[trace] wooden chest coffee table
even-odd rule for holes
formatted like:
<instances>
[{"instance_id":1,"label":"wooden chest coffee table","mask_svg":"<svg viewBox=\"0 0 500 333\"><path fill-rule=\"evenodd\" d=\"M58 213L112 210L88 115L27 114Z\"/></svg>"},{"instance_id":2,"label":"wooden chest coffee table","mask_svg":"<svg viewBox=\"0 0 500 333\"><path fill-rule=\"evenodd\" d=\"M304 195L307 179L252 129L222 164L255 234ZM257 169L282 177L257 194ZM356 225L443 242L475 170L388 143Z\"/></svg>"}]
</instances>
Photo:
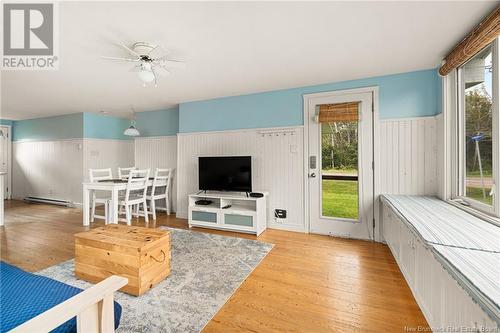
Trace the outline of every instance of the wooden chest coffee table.
<instances>
[{"instance_id":1,"label":"wooden chest coffee table","mask_svg":"<svg viewBox=\"0 0 500 333\"><path fill-rule=\"evenodd\" d=\"M128 278L129 282L121 291L137 296L141 295L167 277L170 273L171 251L170 232L163 230L114 224L93 229L89 231L75 234L75 274L78 278L95 283L99 282L112 275L118 275Z\"/></svg>"}]
</instances>

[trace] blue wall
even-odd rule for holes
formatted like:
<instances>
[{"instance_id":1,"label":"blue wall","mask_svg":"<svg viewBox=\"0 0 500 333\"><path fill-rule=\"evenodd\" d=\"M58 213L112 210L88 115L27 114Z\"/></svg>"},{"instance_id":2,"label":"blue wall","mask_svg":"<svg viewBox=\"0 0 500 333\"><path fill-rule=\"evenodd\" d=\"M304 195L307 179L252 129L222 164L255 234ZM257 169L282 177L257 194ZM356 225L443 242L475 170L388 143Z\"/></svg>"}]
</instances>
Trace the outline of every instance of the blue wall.
<instances>
[{"instance_id":1,"label":"blue wall","mask_svg":"<svg viewBox=\"0 0 500 333\"><path fill-rule=\"evenodd\" d=\"M178 108L137 113L137 127L142 136L164 136L182 133L238 129L303 125L303 94L373 86L379 86L379 110L381 119L429 116L435 115L441 112L441 81L436 69L420 71L312 86L193 102L181 103ZM129 126L129 120L105 115L90 113L80 113L60 116L17 121L1 120L0 123L8 122L13 124L13 141L28 140L47 140L77 138L121 139L131 139L123 135L123 130Z\"/></svg>"},{"instance_id":2,"label":"blue wall","mask_svg":"<svg viewBox=\"0 0 500 333\"><path fill-rule=\"evenodd\" d=\"M183 133L209 131L267 127L292 126L303 125L303 95L311 93L374 86L379 86L379 107L381 119L413 117L430 116L440 113L440 92L441 88L440 79L436 69L421 71L356 80L253 94L221 98L195 102L181 103L179 107L179 132Z\"/></svg>"},{"instance_id":3,"label":"blue wall","mask_svg":"<svg viewBox=\"0 0 500 333\"><path fill-rule=\"evenodd\" d=\"M65 115L32 119L13 121L11 122L13 126L13 141L32 141L51 140L72 139L85 138L108 139L120 139L127 140L132 138L123 135L123 131L129 126L130 122L128 119L121 118L91 113L77 113Z\"/></svg>"},{"instance_id":4,"label":"blue wall","mask_svg":"<svg viewBox=\"0 0 500 333\"><path fill-rule=\"evenodd\" d=\"M83 138L108 139L113 139L128 140L133 138L123 135L123 131L130 126L130 120L128 119L121 118L98 114L92 113L83 113Z\"/></svg>"},{"instance_id":5,"label":"blue wall","mask_svg":"<svg viewBox=\"0 0 500 333\"><path fill-rule=\"evenodd\" d=\"M148 137L155 136L163 136L176 135L179 131L179 108L173 108L171 109L143 112L136 113L136 126L142 136Z\"/></svg>"},{"instance_id":6,"label":"blue wall","mask_svg":"<svg viewBox=\"0 0 500 333\"><path fill-rule=\"evenodd\" d=\"M60 139L83 138L83 113L75 113L77 114L72 114L57 116L24 120L16 121L13 122L13 141L25 141L56 140Z\"/></svg>"},{"instance_id":7,"label":"blue wall","mask_svg":"<svg viewBox=\"0 0 500 333\"><path fill-rule=\"evenodd\" d=\"M13 122L12 120L2 119L0 119L0 125L8 125L12 126Z\"/></svg>"}]
</instances>

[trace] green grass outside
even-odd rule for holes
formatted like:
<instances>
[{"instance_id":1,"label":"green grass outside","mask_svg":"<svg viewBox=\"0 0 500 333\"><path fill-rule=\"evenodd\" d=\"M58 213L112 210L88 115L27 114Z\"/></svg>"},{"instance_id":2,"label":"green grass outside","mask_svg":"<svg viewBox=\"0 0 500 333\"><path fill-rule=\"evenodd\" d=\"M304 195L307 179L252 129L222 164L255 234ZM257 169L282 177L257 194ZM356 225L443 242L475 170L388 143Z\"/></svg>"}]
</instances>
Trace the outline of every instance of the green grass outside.
<instances>
[{"instance_id":1,"label":"green grass outside","mask_svg":"<svg viewBox=\"0 0 500 333\"><path fill-rule=\"evenodd\" d=\"M338 217L343 218L358 219L358 181L336 180L322 180L322 215L329 217ZM492 205L492 196L489 196L490 189L486 189L486 199L483 198L482 189L477 187L466 187L466 196L489 205Z\"/></svg>"},{"instance_id":2,"label":"green grass outside","mask_svg":"<svg viewBox=\"0 0 500 333\"><path fill-rule=\"evenodd\" d=\"M483 195L482 188L474 187L467 187L466 190L466 197L473 199L486 204L491 205L493 204L493 196L490 196L489 193L492 190L488 188L486 190L485 188L486 194L486 198L483 197Z\"/></svg>"},{"instance_id":3,"label":"green grass outside","mask_svg":"<svg viewBox=\"0 0 500 333\"><path fill-rule=\"evenodd\" d=\"M322 173L325 174L340 174L353 175L357 175L358 173L357 169L343 169L337 168L333 169L329 168L331 169L322 169Z\"/></svg>"},{"instance_id":4,"label":"green grass outside","mask_svg":"<svg viewBox=\"0 0 500 333\"><path fill-rule=\"evenodd\" d=\"M467 177L480 177L480 171L478 170L474 170L472 171L467 171L466 173ZM483 171L483 177L491 177L492 175L492 170L490 169L486 169L484 170Z\"/></svg>"},{"instance_id":5,"label":"green grass outside","mask_svg":"<svg viewBox=\"0 0 500 333\"><path fill-rule=\"evenodd\" d=\"M336 180L322 180L322 215L329 217L338 217L343 218L358 219L358 181Z\"/></svg>"}]
</instances>

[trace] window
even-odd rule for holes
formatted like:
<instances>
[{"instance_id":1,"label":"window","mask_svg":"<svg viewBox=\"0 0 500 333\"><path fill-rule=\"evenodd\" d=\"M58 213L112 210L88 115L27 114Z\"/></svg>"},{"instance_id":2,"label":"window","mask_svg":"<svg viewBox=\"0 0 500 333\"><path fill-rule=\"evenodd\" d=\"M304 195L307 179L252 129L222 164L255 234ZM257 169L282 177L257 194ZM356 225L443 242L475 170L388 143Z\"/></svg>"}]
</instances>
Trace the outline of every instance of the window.
<instances>
[{"instance_id":1,"label":"window","mask_svg":"<svg viewBox=\"0 0 500 333\"><path fill-rule=\"evenodd\" d=\"M358 172L358 140L359 114L359 102L350 102L319 105L319 115L321 142L321 217L326 218L345 219L359 222L359 195Z\"/></svg>"},{"instance_id":2,"label":"window","mask_svg":"<svg viewBox=\"0 0 500 333\"><path fill-rule=\"evenodd\" d=\"M495 184L499 184L498 180L498 163L500 158L498 140L499 123L498 106L498 61L497 42L495 41L474 56L458 69L458 117L457 128L458 148L457 157L458 161L455 197L459 198L472 207L499 216L499 209Z\"/></svg>"},{"instance_id":3,"label":"window","mask_svg":"<svg viewBox=\"0 0 500 333\"><path fill-rule=\"evenodd\" d=\"M322 168L321 172L322 182L322 216L327 217L351 219L358 220L358 151L358 120L351 121L340 121L321 123L321 146Z\"/></svg>"}]
</instances>

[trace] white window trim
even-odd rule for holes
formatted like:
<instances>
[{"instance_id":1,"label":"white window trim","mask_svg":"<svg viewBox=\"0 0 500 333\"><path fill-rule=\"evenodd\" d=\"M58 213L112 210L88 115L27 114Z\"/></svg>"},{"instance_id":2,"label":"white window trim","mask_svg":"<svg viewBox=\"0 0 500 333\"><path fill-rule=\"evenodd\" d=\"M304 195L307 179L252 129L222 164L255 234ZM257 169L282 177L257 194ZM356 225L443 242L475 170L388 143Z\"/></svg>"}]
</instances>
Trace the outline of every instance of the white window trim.
<instances>
[{"instance_id":1,"label":"white window trim","mask_svg":"<svg viewBox=\"0 0 500 333\"><path fill-rule=\"evenodd\" d=\"M450 182L450 186L444 181L443 190L447 198L455 204L460 202L462 207L469 212L477 211L477 215L484 218L490 222L496 223L500 223L500 190L499 186L500 180L500 146L499 142L500 138L500 126L499 103L500 94L499 77L500 38L497 38L493 43L493 52L492 59L494 71L492 76L493 120L493 172L492 172L495 190L492 207L478 201L463 196L465 186L464 171L463 173L465 155L464 134L464 93L461 88L461 69L459 68L444 78L443 89L444 125L449 124L449 133L445 133L445 147L450 147L451 153L451 162L445 161L444 169L451 171L446 173L446 177ZM488 219L484 213L494 217Z\"/></svg>"}]
</instances>

